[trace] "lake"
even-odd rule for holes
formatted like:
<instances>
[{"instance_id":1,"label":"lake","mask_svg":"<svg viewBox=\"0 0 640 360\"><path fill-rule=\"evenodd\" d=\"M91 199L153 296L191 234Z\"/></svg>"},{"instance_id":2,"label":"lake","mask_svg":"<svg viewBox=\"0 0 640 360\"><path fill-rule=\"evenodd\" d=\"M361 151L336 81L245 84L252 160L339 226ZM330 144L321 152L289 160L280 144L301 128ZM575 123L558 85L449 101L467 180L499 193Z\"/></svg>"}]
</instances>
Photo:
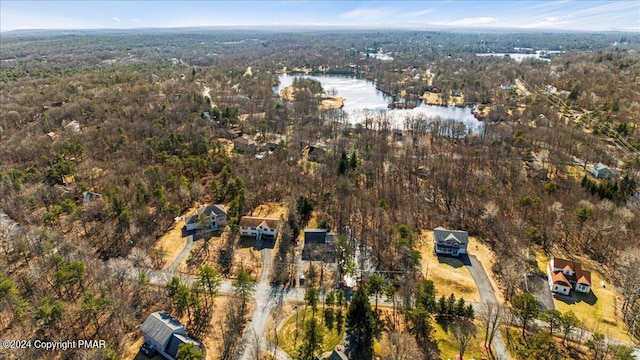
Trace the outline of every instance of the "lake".
<instances>
[{"instance_id":1,"label":"lake","mask_svg":"<svg viewBox=\"0 0 640 360\"><path fill-rule=\"evenodd\" d=\"M518 62L520 62L525 59L534 59L548 62L552 61L547 57L563 53L562 51L548 50L538 50L533 53L477 53L476 56L492 56L501 57L508 56Z\"/></svg>"},{"instance_id":2,"label":"lake","mask_svg":"<svg viewBox=\"0 0 640 360\"><path fill-rule=\"evenodd\" d=\"M451 107L427 105L423 103L412 109L402 109L390 110L386 107L391 101L391 97L387 96L376 88L373 82L353 77L338 75L301 75L279 74L280 83L277 88L278 93L281 89L291 85L295 77L311 78L320 82L325 91L330 92L335 91L335 96L345 98L343 109L347 122L353 125L364 122L366 118L376 114L383 114L391 122L391 126L396 129L405 129L405 119L412 119L421 118L429 120L439 118L443 120L453 120L464 123L470 131L477 132L482 128L482 122L478 121L471 113L472 107Z\"/></svg>"}]
</instances>

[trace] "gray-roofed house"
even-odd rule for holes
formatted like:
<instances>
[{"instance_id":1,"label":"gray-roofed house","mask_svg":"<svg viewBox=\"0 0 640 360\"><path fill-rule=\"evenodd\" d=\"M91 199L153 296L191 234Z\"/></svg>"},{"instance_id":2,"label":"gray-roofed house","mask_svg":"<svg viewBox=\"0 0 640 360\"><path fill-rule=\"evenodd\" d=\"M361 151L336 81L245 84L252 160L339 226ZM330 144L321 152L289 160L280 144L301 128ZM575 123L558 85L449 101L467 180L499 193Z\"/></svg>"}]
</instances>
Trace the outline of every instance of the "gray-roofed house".
<instances>
[{"instance_id":1,"label":"gray-roofed house","mask_svg":"<svg viewBox=\"0 0 640 360\"><path fill-rule=\"evenodd\" d=\"M337 350L333 350L333 351L329 357L328 360L348 360L348 357L341 351Z\"/></svg>"},{"instance_id":2,"label":"gray-roofed house","mask_svg":"<svg viewBox=\"0 0 640 360\"><path fill-rule=\"evenodd\" d=\"M468 233L465 231L453 230L449 230L438 226L434 231L434 250L437 256L441 254L446 255L456 256L467 253L468 239Z\"/></svg>"},{"instance_id":3,"label":"gray-roofed house","mask_svg":"<svg viewBox=\"0 0 640 360\"><path fill-rule=\"evenodd\" d=\"M335 262L336 254L334 244L338 234L330 233L325 229L304 229L304 245L302 253L302 259L306 261L312 261Z\"/></svg>"},{"instance_id":4,"label":"gray-roofed house","mask_svg":"<svg viewBox=\"0 0 640 360\"><path fill-rule=\"evenodd\" d=\"M619 171L615 169L612 169L601 163L597 163L599 164L595 164L591 173L595 178L602 179L608 179L615 178L619 176Z\"/></svg>"},{"instance_id":5,"label":"gray-roofed house","mask_svg":"<svg viewBox=\"0 0 640 360\"><path fill-rule=\"evenodd\" d=\"M199 208L195 214L185 217L184 222L187 231L190 231L200 229L203 224L206 229L213 231L223 227L226 223L227 217L227 213L224 205L220 204L212 205Z\"/></svg>"},{"instance_id":6,"label":"gray-roofed house","mask_svg":"<svg viewBox=\"0 0 640 360\"><path fill-rule=\"evenodd\" d=\"M155 349L161 355L167 359L172 360L176 358L177 352L180 345L187 343L194 344L196 348L200 348L200 343L188 336L184 327L176 318L164 311L160 311L150 314L144 322L141 328L145 342Z\"/></svg>"},{"instance_id":7,"label":"gray-roofed house","mask_svg":"<svg viewBox=\"0 0 640 360\"><path fill-rule=\"evenodd\" d=\"M96 193L94 192L87 191L83 192L83 203L88 203L92 201L97 200L101 198L101 194Z\"/></svg>"}]
</instances>

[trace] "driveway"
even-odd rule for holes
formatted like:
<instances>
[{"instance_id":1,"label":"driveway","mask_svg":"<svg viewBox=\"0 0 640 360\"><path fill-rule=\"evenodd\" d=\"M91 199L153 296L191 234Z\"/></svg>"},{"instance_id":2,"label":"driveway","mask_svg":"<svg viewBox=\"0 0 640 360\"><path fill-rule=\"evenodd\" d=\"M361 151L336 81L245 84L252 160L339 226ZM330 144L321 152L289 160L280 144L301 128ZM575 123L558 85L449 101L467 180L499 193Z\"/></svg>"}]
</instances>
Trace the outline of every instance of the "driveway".
<instances>
[{"instance_id":1,"label":"driveway","mask_svg":"<svg viewBox=\"0 0 640 360\"><path fill-rule=\"evenodd\" d=\"M482 265L474 255L468 255L469 262L465 262L467 268L470 272L478 288L482 302L493 302L498 303L494 290L492 287L486 272ZM495 358L498 360L509 360L504 342L499 331L498 333L497 331L493 344L492 343L495 353Z\"/></svg>"},{"instance_id":2,"label":"driveway","mask_svg":"<svg viewBox=\"0 0 640 360\"><path fill-rule=\"evenodd\" d=\"M194 236L190 234L187 238L187 242L184 248L174 260L171 265L167 268L167 272L173 272L182 261L187 254L189 254L194 244Z\"/></svg>"},{"instance_id":3,"label":"driveway","mask_svg":"<svg viewBox=\"0 0 640 360\"><path fill-rule=\"evenodd\" d=\"M541 276L542 275L536 273L532 273L532 275L525 278L526 280L526 287L529 292L534 295L537 301L539 309L542 311L555 309L555 305L553 301L553 297L548 284L548 281Z\"/></svg>"}]
</instances>

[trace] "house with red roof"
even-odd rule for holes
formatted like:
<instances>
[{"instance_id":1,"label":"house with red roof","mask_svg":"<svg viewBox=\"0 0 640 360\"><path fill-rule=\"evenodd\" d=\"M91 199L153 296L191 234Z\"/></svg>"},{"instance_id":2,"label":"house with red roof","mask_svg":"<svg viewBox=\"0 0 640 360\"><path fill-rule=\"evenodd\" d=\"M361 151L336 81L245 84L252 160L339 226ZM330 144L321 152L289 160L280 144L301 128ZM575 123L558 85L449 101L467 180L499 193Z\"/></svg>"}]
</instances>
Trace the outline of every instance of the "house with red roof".
<instances>
[{"instance_id":1,"label":"house with red roof","mask_svg":"<svg viewBox=\"0 0 640 360\"><path fill-rule=\"evenodd\" d=\"M564 259L556 258L552 257L549 262L547 269L548 280L551 292L557 293L565 295L569 295L571 290L582 293L589 293L591 290L591 275L590 271L584 270L580 263Z\"/></svg>"}]
</instances>

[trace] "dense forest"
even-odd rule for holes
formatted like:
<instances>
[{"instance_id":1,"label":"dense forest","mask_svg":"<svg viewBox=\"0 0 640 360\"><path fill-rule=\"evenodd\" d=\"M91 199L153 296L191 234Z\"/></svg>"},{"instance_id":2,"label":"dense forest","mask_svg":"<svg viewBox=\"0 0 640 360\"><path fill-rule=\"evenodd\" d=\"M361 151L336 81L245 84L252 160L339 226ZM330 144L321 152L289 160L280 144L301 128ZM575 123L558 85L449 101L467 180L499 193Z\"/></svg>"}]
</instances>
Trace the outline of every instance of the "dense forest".
<instances>
[{"instance_id":1,"label":"dense forest","mask_svg":"<svg viewBox=\"0 0 640 360\"><path fill-rule=\"evenodd\" d=\"M537 271L536 254L573 254L602 276L620 294L614 310L628 335L640 338L640 237L640 132L637 125L640 108L640 35L623 33L494 33L470 34L451 32L273 32L193 30L167 31L28 33L3 34L0 51L0 211L12 220L0 223L0 331L5 339L105 339L107 346L101 349L42 352L38 349L0 349L0 358L38 359L43 357L113 359L128 357L128 348L141 337L137 328L152 311L171 310L185 321L192 336L202 340L214 332L220 335L218 359L235 359L252 304L252 283L258 272L236 263L239 219L265 204L280 204L286 211L274 251L272 283L285 288L296 285L295 242L312 215L322 227L340 233L346 228L370 253L383 277L363 279L344 316L355 358L372 359L374 338L392 343L396 352L375 354L388 359L437 359L442 355L432 335L432 323L450 327L461 345L474 316L462 300L439 298L420 269L420 232L440 226L467 231L495 253L496 261L488 270L498 281L505 303L522 325L522 340L508 349L515 359L540 358L623 359L624 348L605 344L598 336L570 346L527 328L524 274ZM371 80L390 97L416 100L426 93L436 94L443 104L457 96L480 111L484 123L480 133L450 130L458 125L446 119L415 118L394 130L382 114L373 115L366 124L346 124L342 110L319 110L317 95L324 90L312 81L296 80L296 99L288 103L274 91L278 72L295 71L346 74ZM152 274L161 270L166 252L153 245L196 204L226 204L230 225L217 245L207 237L200 253L190 256L186 271L197 279L191 286L181 277L160 281ZM260 144L277 143L277 148L263 158L231 150L232 131L240 131ZM513 52L515 47L562 51L549 59L516 61L505 57L480 57L476 53ZM323 287L323 309L342 314L341 305L324 291L336 288L310 274L308 288ZM298 358L310 359L319 354L312 320ZM597 162L618 169L620 176L606 180L594 179L586 167ZM206 282L233 280L233 296L221 301ZM305 150L322 143L327 153L321 160L310 161ZM382 294L382 282L394 311L378 311L377 296ZM216 307L225 312L219 329L208 325ZM390 53L394 61L380 61L367 53ZM315 315L318 294L305 296ZM490 309L482 309L474 317L490 319ZM337 243L352 253L344 233ZM377 300L372 310L364 288ZM86 198L87 193L99 194L96 200Z\"/></svg>"}]
</instances>

